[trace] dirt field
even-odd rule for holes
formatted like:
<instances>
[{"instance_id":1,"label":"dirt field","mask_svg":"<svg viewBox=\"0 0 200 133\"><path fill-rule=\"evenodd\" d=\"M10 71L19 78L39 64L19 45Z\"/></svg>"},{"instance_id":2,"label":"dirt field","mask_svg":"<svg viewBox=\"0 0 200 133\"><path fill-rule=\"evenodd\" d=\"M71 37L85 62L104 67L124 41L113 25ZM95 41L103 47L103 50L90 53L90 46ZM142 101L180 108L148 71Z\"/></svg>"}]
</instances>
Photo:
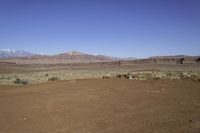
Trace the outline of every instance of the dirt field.
<instances>
[{"instance_id":1,"label":"dirt field","mask_svg":"<svg viewBox=\"0 0 200 133\"><path fill-rule=\"evenodd\" d=\"M24 86L0 86L0 132L3 133L135 133L200 133L200 82L195 82L187 80L163 80L141 81L122 79L85 79L83 80L54 81L41 84L37 84Z\"/></svg>"}]
</instances>

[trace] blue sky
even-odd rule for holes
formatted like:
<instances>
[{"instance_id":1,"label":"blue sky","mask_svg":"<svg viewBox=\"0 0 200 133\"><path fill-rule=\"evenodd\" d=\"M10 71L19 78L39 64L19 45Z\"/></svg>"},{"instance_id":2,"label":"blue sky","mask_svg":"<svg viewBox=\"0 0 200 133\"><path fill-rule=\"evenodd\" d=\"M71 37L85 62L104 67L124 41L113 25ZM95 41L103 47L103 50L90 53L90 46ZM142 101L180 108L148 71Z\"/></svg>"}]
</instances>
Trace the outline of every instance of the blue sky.
<instances>
[{"instance_id":1,"label":"blue sky","mask_svg":"<svg viewBox=\"0 0 200 133\"><path fill-rule=\"evenodd\" d=\"M0 49L10 48L15 50L20 49L36 53L42 52L48 54L54 54L73 50L80 51L92 54L101 54L122 57L145 57L157 55L173 55L177 54L200 55L200 0L0 0Z\"/></svg>"}]
</instances>

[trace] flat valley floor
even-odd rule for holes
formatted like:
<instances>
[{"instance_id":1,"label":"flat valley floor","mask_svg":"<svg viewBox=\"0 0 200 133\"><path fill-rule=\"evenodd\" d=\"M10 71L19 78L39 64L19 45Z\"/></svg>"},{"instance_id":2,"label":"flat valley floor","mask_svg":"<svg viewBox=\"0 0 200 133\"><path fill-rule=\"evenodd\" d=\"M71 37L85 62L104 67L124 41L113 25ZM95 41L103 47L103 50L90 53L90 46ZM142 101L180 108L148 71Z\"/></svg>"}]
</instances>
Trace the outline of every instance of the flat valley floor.
<instances>
[{"instance_id":1,"label":"flat valley floor","mask_svg":"<svg viewBox=\"0 0 200 133\"><path fill-rule=\"evenodd\" d=\"M26 85L10 85L0 86L0 132L3 133L200 133L200 82L195 82L188 80L149 80L141 81L122 79L83 79L81 80L55 81L38 84Z\"/></svg>"}]
</instances>

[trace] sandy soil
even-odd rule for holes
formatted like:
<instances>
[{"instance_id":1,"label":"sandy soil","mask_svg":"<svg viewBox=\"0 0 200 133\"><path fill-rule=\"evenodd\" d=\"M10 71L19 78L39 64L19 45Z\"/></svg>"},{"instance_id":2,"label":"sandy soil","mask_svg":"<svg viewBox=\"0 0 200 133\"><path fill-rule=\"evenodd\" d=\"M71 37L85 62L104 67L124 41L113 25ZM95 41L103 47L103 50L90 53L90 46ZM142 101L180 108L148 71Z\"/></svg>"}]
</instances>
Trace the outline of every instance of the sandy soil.
<instances>
[{"instance_id":1,"label":"sandy soil","mask_svg":"<svg viewBox=\"0 0 200 133\"><path fill-rule=\"evenodd\" d=\"M41 84L37 84L24 86L0 86L0 132L3 133L135 133L133 132L142 133L200 133L200 82L195 82L187 80L179 80L169 81L165 80L143 81L138 81L122 79L83 79L85 80L54 81Z\"/></svg>"}]
</instances>

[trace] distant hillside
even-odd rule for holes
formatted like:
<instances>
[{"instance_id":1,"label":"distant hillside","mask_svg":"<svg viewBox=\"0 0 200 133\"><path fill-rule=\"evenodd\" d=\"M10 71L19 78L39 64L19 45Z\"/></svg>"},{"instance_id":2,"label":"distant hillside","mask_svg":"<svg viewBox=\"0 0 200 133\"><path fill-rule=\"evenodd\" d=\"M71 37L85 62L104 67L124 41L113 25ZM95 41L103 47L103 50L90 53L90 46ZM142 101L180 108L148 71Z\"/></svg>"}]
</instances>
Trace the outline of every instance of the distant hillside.
<instances>
[{"instance_id":1,"label":"distant hillside","mask_svg":"<svg viewBox=\"0 0 200 133\"><path fill-rule=\"evenodd\" d=\"M150 57L147 59L151 60L156 63L174 63L179 64L194 63L199 63L200 61L200 56L196 56L182 55L174 55L170 56L156 56Z\"/></svg>"},{"instance_id":2,"label":"distant hillside","mask_svg":"<svg viewBox=\"0 0 200 133\"><path fill-rule=\"evenodd\" d=\"M160 58L185 58L192 57L194 56L184 55L173 55L171 56L155 56L149 57L149 59Z\"/></svg>"}]
</instances>

